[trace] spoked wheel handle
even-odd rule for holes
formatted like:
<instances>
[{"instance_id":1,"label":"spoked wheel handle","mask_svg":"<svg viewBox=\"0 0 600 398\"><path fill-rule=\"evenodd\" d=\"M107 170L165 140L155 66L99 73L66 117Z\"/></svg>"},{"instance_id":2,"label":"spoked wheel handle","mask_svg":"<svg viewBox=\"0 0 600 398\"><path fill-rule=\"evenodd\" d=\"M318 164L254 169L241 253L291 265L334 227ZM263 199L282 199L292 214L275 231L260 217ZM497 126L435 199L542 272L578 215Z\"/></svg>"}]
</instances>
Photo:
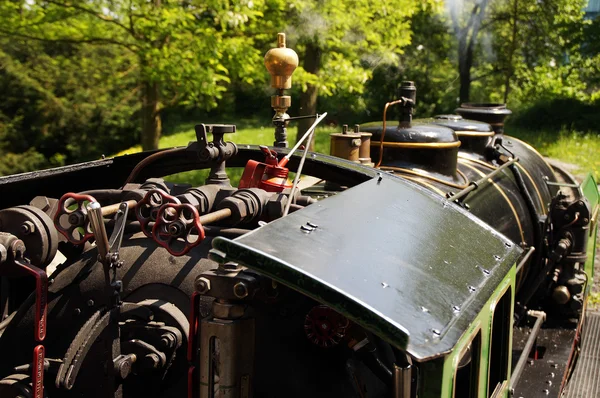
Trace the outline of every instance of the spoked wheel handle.
<instances>
[{"instance_id":1,"label":"spoked wheel handle","mask_svg":"<svg viewBox=\"0 0 600 398\"><path fill-rule=\"evenodd\" d=\"M175 256L180 256L186 254L194 247L200 244L205 237L205 232L201 223L199 214L196 208L189 204L179 204L167 203L160 208L157 215L156 221L152 230L152 237L157 243L166 248L169 253Z\"/></svg>"}]
</instances>

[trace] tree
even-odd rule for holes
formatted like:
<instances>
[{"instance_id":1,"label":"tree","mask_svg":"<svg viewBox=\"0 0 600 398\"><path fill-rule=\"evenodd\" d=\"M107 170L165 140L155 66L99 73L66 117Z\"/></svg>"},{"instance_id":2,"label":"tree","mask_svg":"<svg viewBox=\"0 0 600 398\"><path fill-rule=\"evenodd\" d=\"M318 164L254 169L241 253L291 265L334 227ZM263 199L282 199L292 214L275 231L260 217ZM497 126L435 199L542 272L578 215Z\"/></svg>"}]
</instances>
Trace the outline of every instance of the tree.
<instances>
[{"instance_id":1,"label":"tree","mask_svg":"<svg viewBox=\"0 0 600 398\"><path fill-rule=\"evenodd\" d=\"M476 47L484 18L485 18L490 0L475 0L467 5L463 1L453 0L447 2L452 24L452 29L458 41L458 65L460 86L459 97L461 103L465 103L470 101L470 92L472 80L471 72L474 65L474 60Z\"/></svg>"},{"instance_id":2,"label":"tree","mask_svg":"<svg viewBox=\"0 0 600 398\"><path fill-rule=\"evenodd\" d=\"M25 2L20 0L3 2L0 6L0 36L52 43L64 43L101 46L115 46L123 49L127 52L138 79L137 91L141 101L141 140L143 149L157 148L161 132L161 111L166 107L178 104L194 104L208 109L215 106L231 77L239 72L239 78L251 78L252 72L248 73L244 68L231 70L241 62L232 59L231 54L253 65L259 64L260 54L252 45L252 40L239 37L246 25L262 15L261 10L263 3L259 0L233 4L224 0L201 1L197 0L99 0L94 2L71 0L46 0Z\"/></svg>"},{"instance_id":3,"label":"tree","mask_svg":"<svg viewBox=\"0 0 600 398\"><path fill-rule=\"evenodd\" d=\"M294 76L295 81L301 85L302 90L300 97L301 114L308 115L317 113L317 103L319 96L327 96L349 93L361 94L375 67L380 65L398 62L398 55L411 41L410 17L419 7L416 2L408 0L386 0L375 4L367 0L334 1L330 0L309 1L297 0L290 4L291 10L287 20L291 22L287 29L290 43L295 43L295 49L299 52L301 63ZM299 136L308 129L312 121L304 119L299 122Z\"/></svg>"},{"instance_id":4,"label":"tree","mask_svg":"<svg viewBox=\"0 0 600 398\"><path fill-rule=\"evenodd\" d=\"M493 3L488 24L490 30L494 38L494 50L496 54L496 67L502 77L503 101L508 103L511 92L516 91L512 99L529 101L541 99L544 91L551 97L564 96L573 96L567 92L585 92L579 74L587 68L580 53L584 35L583 9L586 1L578 0L549 0L534 2L519 0L506 0Z\"/></svg>"}]
</instances>

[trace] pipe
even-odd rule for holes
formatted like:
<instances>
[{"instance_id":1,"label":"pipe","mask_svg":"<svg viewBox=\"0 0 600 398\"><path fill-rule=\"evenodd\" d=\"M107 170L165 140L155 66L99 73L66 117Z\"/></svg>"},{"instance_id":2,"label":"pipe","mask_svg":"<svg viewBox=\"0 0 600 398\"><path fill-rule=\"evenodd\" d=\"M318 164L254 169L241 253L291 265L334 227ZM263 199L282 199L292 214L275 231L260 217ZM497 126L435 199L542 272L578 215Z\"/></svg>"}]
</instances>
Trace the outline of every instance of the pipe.
<instances>
[{"instance_id":1,"label":"pipe","mask_svg":"<svg viewBox=\"0 0 600 398\"><path fill-rule=\"evenodd\" d=\"M225 209L218 210L214 212L208 213L204 215L200 216L199 222L203 225L213 223L224 219L229 217L233 214L232 213L231 209L227 208L223 208Z\"/></svg>"},{"instance_id":2,"label":"pipe","mask_svg":"<svg viewBox=\"0 0 600 398\"><path fill-rule=\"evenodd\" d=\"M110 216L116 214L120 207L121 203L117 203L110 205L101 207L101 212L103 217ZM125 202L129 208L132 208L136 206L138 202L135 200L129 200Z\"/></svg>"},{"instance_id":3,"label":"pipe","mask_svg":"<svg viewBox=\"0 0 600 398\"><path fill-rule=\"evenodd\" d=\"M403 367L394 364L393 375L393 398L410 398L412 388L411 384L411 380L412 366L409 364Z\"/></svg>"},{"instance_id":4,"label":"pipe","mask_svg":"<svg viewBox=\"0 0 600 398\"><path fill-rule=\"evenodd\" d=\"M529 259L535 250L535 246L531 246L522 258L516 268L516 273L518 274L521 270L525 264Z\"/></svg>"},{"instance_id":5,"label":"pipe","mask_svg":"<svg viewBox=\"0 0 600 398\"><path fill-rule=\"evenodd\" d=\"M529 310L527 313L528 315L536 318L536 320L524 348L514 369L513 370L509 386L509 391L513 392L517 382L521 374L526 363L528 357L539 334L541 327L544 322L546 318L546 313L542 311Z\"/></svg>"},{"instance_id":6,"label":"pipe","mask_svg":"<svg viewBox=\"0 0 600 398\"><path fill-rule=\"evenodd\" d=\"M510 160L498 167L494 170L480 179L474 182L471 182L467 187L460 191L454 194L449 194L446 200L453 201L459 200L478 188L480 186L485 184L489 182L488 180L494 177L502 171L513 164L519 161L518 157Z\"/></svg>"}]
</instances>

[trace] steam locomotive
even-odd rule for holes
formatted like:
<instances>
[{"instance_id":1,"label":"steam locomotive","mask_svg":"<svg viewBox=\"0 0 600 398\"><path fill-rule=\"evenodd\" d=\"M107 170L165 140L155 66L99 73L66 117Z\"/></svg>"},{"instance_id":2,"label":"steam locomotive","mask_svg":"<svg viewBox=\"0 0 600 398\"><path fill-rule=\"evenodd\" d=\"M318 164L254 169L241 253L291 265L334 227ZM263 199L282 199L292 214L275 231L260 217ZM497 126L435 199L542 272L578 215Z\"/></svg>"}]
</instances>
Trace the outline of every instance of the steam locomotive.
<instances>
[{"instance_id":1,"label":"steam locomotive","mask_svg":"<svg viewBox=\"0 0 600 398\"><path fill-rule=\"evenodd\" d=\"M197 140L184 147L140 153L0 178L0 397L8 397L332 397L462 397L557 396L569 390L586 318L586 298L592 284L599 194L592 175L580 183L562 169L550 166L530 145L504 134L503 121L511 112L501 104L463 104L455 114L413 121L416 87L403 81L399 99L385 105L382 122L364 124L331 136L331 156L286 146L291 98L285 94L299 59L280 33L277 46L264 57L272 77L275 138L274 147L233 144L224 138L235 131L235 125L196 125ZM164 176L199 169L210 170L204 186L165 182ZM394 124L385 117L390 106L399 106L400 120ZM232 185L229 176L232 168L243 168L240 183ZM304 136L306 143L315 132L312 128Z\"/></svg>"}]
</instances>

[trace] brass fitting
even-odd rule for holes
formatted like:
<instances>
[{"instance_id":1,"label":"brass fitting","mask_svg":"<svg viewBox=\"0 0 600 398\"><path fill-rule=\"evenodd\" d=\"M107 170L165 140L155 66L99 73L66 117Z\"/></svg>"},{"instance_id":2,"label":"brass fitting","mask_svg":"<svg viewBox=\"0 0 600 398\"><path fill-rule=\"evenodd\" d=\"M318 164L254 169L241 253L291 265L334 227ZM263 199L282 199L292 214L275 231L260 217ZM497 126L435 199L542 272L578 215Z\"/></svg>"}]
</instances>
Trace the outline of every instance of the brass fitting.
<instances>
[{"instance_id":1,"label":"brass fitting","mask_svg":"<svg viewBox=\"0 0 600 398\"><path fill-rule=\"evenodd\" d=\"M298 54L293 50L286 47L286 37L285 33L278 33L278 44L277 48L270 49L265 55L264 60L264 64L271 76L271 87L277 89L277 94L271 97L271 105L275 112L273 119L273 123L275 126L275 139L274 146L279 147L287 147L287 127L290 117L286 112L291 105L291 97L284 94L284 90L291 88L292 79L292 75L299 63Z\"/></svg>"},{"instance_id":2,"label":"brass fitting","mask_svg":"<svg viewBox=\"0 0 600 398\"><path fill-rule=\"evenodd\" d=\"M330 155L346 159L357 163L361 163L359 159L359 149L362 143L361 138L362 138L360 133L349 133L347 125L343 125L343 129L342 133L334 133L330 134L331 145L330 146Z\"/></svg>"},{"instance_id":3,"label":"brass fitting","mask_svg":"<svg viewBox=\"0 0 600 398\"><path fill-rule=\"evenodd\" d=\"M271 76L271 87L280 90L282 90L291 88L292 79L291 78L294 71L297 67L299 63L298 55L295 51L289 48L286 48L286 37L285 33L278 33L278 47L272 49L267 52L264 58L264 63Z\"/></svg>"}]
</instances>

